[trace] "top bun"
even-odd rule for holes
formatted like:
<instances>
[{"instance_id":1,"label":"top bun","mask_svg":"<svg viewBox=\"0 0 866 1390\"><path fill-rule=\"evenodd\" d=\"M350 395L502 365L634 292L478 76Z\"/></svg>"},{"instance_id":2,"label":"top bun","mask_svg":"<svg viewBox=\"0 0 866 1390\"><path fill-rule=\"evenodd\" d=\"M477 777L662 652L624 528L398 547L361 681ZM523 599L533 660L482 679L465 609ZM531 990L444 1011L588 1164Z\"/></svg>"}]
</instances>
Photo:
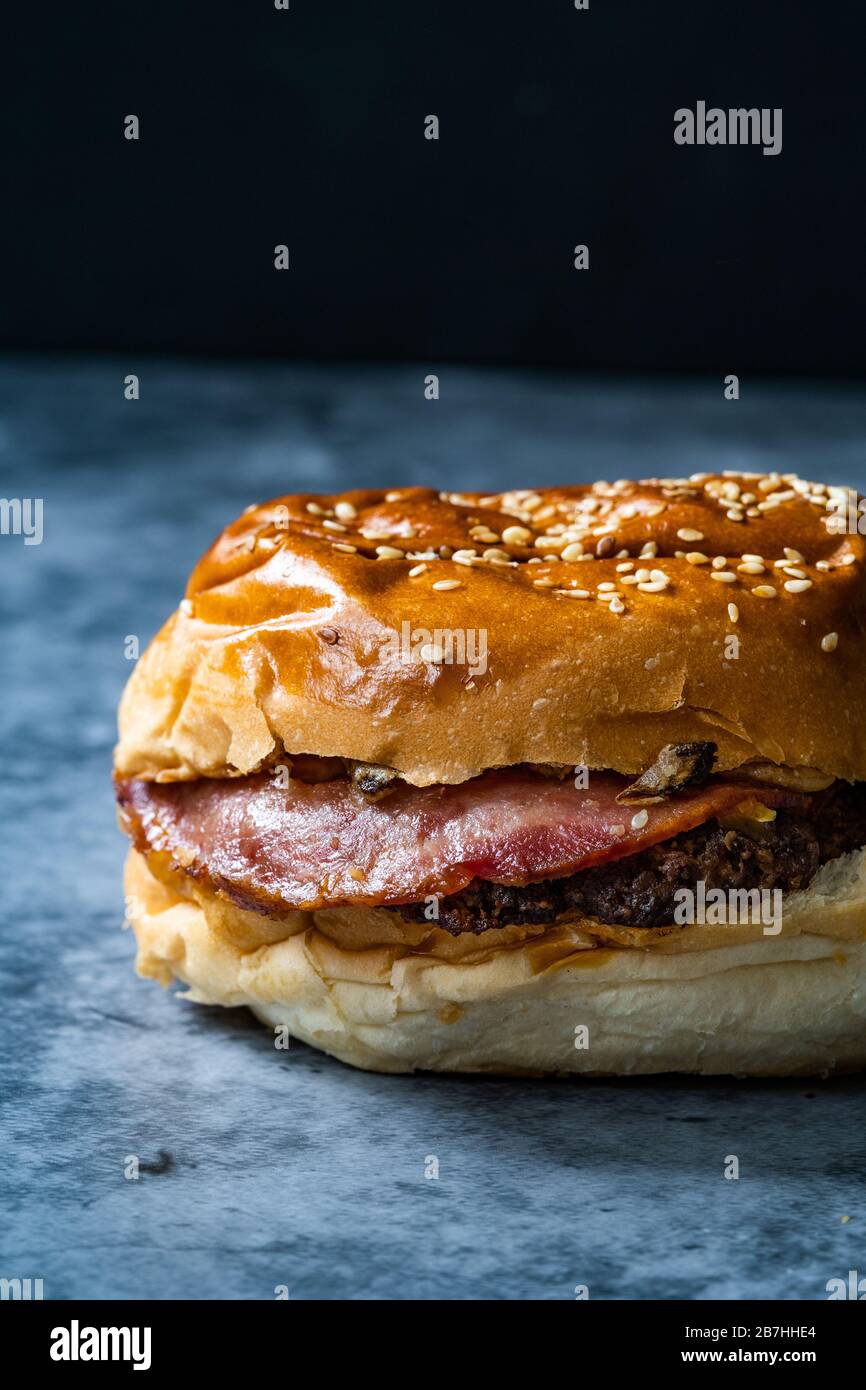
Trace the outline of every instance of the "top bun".
<instances>
[{"instance_id":1,"label":"top bun","mask_svg":"<svg viewBox=\"0 0 866 1390\"><path fill-rule=\"evenodd\" d=\"M582 765L637 775L670 742L713 740L722 771L757 758L851 780L866 780L866 596L863 537L836 516L848 492L784 475L725 474L484 494L441 494L421 488L282 497L248 510L227 528L197 564L180 605L139 661L121 701L117 773L161 781L244 775L285 754L332 755L393 768L414 785L461 782L491 767L525 762Z\"/></svg>"}]
</instances>

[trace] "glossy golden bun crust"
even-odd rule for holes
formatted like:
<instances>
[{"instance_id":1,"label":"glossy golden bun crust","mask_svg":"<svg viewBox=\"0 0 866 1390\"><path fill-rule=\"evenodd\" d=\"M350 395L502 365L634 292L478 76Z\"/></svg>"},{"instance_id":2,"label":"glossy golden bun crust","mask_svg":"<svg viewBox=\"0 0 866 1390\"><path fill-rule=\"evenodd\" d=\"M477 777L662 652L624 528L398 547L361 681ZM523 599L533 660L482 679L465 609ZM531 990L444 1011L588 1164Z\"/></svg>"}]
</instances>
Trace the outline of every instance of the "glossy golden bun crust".
<instances>
[{"instance_id":1,"label":"glossy golden bun crust","mask_svg":"<svg viewBox=\"0 0 866 1390\"><path fill-rule=\"evenodd\" d=\"M490 767L527 762L581 764L637 774L670 742L711 739L722 770L758 757L850 780L866 780L866 593L863 536L832 533L828 507L839 493L792 477L726 474L484 495L438 493L421 488L283 497L250 509L224 531L193 571L184 600L139 661L121 702L118 773L165 781L246 774L283 753L333 755L394 767L411 783L460 782ZM486 671L437 660L435 629L486 634ZM405 630L416 646L415 658L401 663L389 644ZM763 557L762 573L743 571L744 555ZM659 572L660 577L628 582L640 569ZM431 635L423 655L416 652L421 628Z\"/></svg>"}]
</instances>

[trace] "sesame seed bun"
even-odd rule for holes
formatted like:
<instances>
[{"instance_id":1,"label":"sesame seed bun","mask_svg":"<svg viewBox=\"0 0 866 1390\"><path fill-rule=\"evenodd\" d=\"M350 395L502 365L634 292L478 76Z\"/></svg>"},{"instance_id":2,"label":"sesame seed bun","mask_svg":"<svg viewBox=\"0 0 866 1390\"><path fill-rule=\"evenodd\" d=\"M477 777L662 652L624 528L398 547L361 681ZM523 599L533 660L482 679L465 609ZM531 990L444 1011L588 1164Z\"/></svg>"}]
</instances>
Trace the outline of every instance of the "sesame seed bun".
<instances>
[{"instance_id":1,"label":"sesame seed bun","mask_svg":"<svg viewBox=\"0 0 866 1390\"><path fill-rule=\"evenodd\" d=\"M122 698L116 768L120 775L165 781L245 775L285 754L333 755L392 768L414 785L461 782L489 768L525 762L571 764L638 774L668 742L713 740L720 771L757 759L851 780L866 780L864 538L829 526L842 493L786 475L725 474L483 495L438 493L420 488L281 498L250 509L224 531L193 571L184 600L142 656ZM477 658L484 633L484 660L460 660L460 644L474 641Z\"/></svg>"}]
</instances>

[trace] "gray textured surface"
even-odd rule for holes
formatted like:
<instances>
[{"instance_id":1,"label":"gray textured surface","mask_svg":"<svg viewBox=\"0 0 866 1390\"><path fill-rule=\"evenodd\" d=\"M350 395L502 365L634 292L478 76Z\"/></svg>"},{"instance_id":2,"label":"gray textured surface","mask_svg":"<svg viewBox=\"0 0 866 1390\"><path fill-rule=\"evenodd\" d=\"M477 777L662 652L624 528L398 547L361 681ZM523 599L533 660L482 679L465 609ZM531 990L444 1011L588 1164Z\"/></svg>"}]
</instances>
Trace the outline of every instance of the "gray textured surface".
<instances>
[{"instance_id":1,"label":"gray textured surface","mask_svg":"<svg viewBox=\"0 0 866 1390\"><path fill-rule=\"evenodd\" d=\"M0 536L2 819L0 1276L43 1277L47 1297L270 1298L281 1283L296 1297L567 1298L584 1282L593 1297L823 1297L827 1279L865 1265L866 1088L858 1078L828 1084L659 1081L592 1083L381 1077L356 1073L300 1045L276 1054L268 1034L243 1013L194 1008L132 975L133 940L120 931L122 853L108 781L116 702L127 673L125 634L148 638L177 601L192 560L247 502L286 490L387 482L489 487L731 466L795 468L805 475L863 483L866 397L851 390L744 388L740 403L723 403L719 383L614 383L443 370L440 402L422 400L423 369L197 368L123 362L33 363L0 367L0 495L45 498L45 541L39 548ZM125 1182L122 1162L131 1153L162 1169ZM142 375L142 401L125 403L120 380L133 369ZM724 1156L739 1155L741 1181L723 1180ZM427 1154L440 1159L440 1181L424 1180Z\"/></svg>"}]
</instances>

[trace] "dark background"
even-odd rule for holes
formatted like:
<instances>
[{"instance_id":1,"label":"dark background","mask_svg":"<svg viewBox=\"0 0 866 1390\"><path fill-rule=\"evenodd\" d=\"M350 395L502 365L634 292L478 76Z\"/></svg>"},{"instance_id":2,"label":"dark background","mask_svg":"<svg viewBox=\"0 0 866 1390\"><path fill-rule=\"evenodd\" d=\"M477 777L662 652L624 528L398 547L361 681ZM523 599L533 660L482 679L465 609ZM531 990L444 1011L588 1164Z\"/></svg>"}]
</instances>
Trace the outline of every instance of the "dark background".
<instances>
[{"instance_id":1,"label":"dark background","mask_svg":"<svg viewBox=\"0 0 866 1390\"><path fill-rule=\"evenodd\" d=\"M853 0L666 0L592 0L586 13L564 0L293 0L285 13L268 0L156 0L132 5L22 5L4 33L7 68L0 92L6 141L0 348L118 350L412 360L431 365L447 360L572 367L862 375L864 371L864 25ZM710 105L783 107L783 151L773 159L756 147L679 148L673 142L673 112L702 98ZM123 139L123 117L132 112L142 120L138 144ZM590 245L590 272L574 271L571 248ZM273 270L273 246L290 245L291 271ZM440 142L424 140L424 116L440 117Z\"/></svg>"}]
</instances>

